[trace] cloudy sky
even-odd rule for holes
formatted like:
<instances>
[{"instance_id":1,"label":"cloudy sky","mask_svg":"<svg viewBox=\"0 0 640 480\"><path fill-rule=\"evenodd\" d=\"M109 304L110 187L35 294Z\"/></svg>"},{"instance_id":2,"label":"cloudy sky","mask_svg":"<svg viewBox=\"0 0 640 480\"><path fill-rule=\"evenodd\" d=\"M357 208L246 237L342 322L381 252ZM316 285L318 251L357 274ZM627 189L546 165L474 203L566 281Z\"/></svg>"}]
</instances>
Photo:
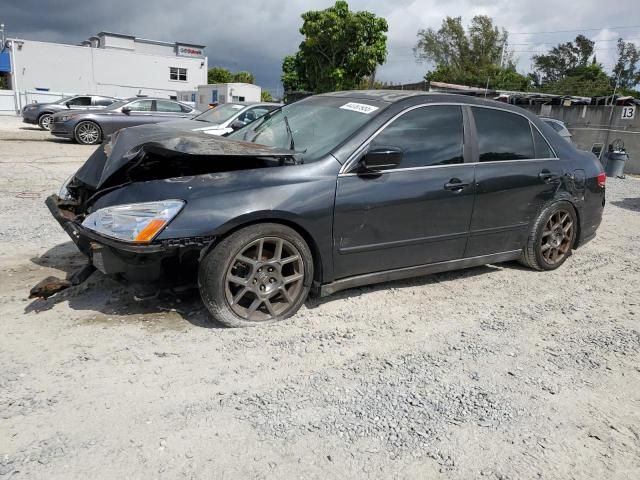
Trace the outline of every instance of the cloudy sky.
<instances>
[{"instance_id":1,"label":"cloudy sky","mask_svg":"<svg viewBox=\"0 0 640 480\"><path fill-rule=\"evenodd\" d=\"M296 51L301 39L298 30L301 24L300 14L306 10L328 8L333 0L248 0L231 2L226 0L76 0L2 0L0 23L4 23L7 36L75 44L102 30L135 35L139 37L169 41L181 41L207 45L210 66L221 65L234 70L249 70L255 74L260 85L275 92L280 88L279 78L282 56ZM561 41L569 41L581 32L596 41L596 57L609 70L615 59L615 40L619 37L631 40L640 45L640 0L473 0L352 0L348 2L352 10L368 10L388 19L388 62L378 71L378 79L399 83L418 82L430 66L416 62L412 51L418 29L439 26L445 16L462 16L465 24L476 14L490 15L496 24L510 31L510 44L518 61L518 69L522 72L530 71L532 54L542 52Z\"/></svg>"}]
</instances>

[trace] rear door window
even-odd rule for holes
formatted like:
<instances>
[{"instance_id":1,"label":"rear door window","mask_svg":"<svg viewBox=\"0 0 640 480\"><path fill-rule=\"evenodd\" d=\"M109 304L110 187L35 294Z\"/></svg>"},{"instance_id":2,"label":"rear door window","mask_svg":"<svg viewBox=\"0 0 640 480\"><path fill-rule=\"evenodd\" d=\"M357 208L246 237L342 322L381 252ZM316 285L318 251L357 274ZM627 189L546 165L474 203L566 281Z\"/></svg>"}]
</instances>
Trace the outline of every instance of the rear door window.
<instances>
[{"instance_id":1,"label":"rear door window","mask_svg":"<svg viewBox=\"0 0 640 480\"><path fill-rule=\"evenodd\" d=\"M182 113L182 109L179 103L167 100L157 100L156 107L158 112L171 113Z\"/></svg>"},{"instance_id":2,"label":"rear door window","mask_svg":"<svg viewBox=\"0 0 640 480\"><path fill-rule=\"evenodd\" d=\"M531 127L533 134L535 149L536 158L541 159L552 158L557 157L551 148L548 143L540 133L535 126L531 125Z\"/></svg>"},{"instance_id":3,"label":"rear door window","mask_svg":"<svg viewBox=\"0 0 640 480\"><path fill-rule=\"evenodd\" d=\"M101 97L94 97L94 105L97 106L107 106L111 105L114 101L115 100L111 98Z\"/></svg>"},{"instance_id":4,"label":"rear door window","mask_svg":"<svg viewBox=\"0 0 640 480\"><path fill-rule=\"evenodd\" d=\"M441 106L427 106L414 109L402 115L385 128L370 144L370 148L400 148L403 153L403 158L398 168L409 168L463 163L464 128L462 110L460 106L445 105Z\"/></svg>"},{"instance_id":5,"label":"rear door window","mask_svg":"<svg viewBox=\"0 0 640 480\"><path fill-rule=\"evenodd\" d=\"M153 111L153 100L139 100L133 102L127 105L131 111L138 112L148 112Z\"/></svg>"},{"instance_id":6,"label":"rear door window","mask_svg":"<svg viewBox=\"0 0 640 480\"><path fill-rule=\"evenodd\" d=\"M534 159L536 157L529 119L517 114L492 108L472 107L473 114L476 126L480 162Z\"/></svg>"}]
</instances>

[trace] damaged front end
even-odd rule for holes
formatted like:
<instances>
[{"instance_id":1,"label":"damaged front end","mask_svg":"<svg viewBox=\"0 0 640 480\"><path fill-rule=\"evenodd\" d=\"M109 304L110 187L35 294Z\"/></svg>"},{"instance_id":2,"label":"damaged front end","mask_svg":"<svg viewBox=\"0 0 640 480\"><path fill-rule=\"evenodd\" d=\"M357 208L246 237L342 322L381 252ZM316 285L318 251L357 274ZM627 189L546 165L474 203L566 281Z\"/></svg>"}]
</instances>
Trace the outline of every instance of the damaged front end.
<instances>
[{"instance_id":1,"label":"damaged front end","mask_svg":"<svg viewBox=\"0 0 640 480\"><path fill-rule=\"evenodd\" d=\"M187 229L178 228L169 233L165 230L173 220L187 210L192 196L199 197L193 201L200 210L191 216L202 217L202 193L223 184L228 190L238 183L237 172L297 164L295 152L191 132L181 132L158 125L149 125L124 130L99 147L73 177L65 183L59 194L48 197L45 203L54 217L89 261L87 265L64 280L49 277L31 289L31 297L45 298L85 280L97 269L103 273L128 282L156 285L194 282L198 261L203 250L211 246L217 236L209 228L192 225Z\"/></svg>"}]
</instances>

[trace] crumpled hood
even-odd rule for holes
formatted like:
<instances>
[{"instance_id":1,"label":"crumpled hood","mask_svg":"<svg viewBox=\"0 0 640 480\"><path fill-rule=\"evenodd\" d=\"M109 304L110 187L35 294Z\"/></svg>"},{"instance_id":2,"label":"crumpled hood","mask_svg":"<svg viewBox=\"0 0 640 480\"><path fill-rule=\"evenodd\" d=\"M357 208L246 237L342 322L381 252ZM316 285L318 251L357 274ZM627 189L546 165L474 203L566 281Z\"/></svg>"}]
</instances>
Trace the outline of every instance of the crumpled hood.
<instances>
[{"instance_id":1,"label":"crumpled hood","mask_svg":"<svg viewBox=\"0 0 640 480\"><path fill-rule=\"evenodd\" d=\"M203 133L179 129L170 125L158 124L150 124L141 126L126 128L115 133L109 142L102 144L76 173L75 178L84 184L96 190L100 189L113 175L148 151L161 152L168 156L183 155L187 157L209 158L214 162L221 157L237 157L238 163L244 160L240 157L259 158L282 158L293 157L295 152L291 150L279 149L254 143L232 140L224 137L208 135ZM239 169L243 167L239 164Z\"/></svg>"}]
</instances>

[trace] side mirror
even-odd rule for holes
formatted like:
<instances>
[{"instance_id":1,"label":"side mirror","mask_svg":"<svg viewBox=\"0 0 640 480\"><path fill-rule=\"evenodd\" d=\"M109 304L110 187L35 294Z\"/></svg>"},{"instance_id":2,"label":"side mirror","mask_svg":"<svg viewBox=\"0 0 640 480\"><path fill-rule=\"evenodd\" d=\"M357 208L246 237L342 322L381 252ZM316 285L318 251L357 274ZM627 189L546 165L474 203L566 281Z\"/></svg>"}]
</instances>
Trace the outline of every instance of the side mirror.
<instances>
[{"instance_id":1,"label":"side mirror","mask_svg":"<svg viewBox=\"0 0 640 480\"><path fill-rule=\"evenodd\" d=\"M122 106L121 112L125 114L129 114L131 112L131 108L126 106L124 106L123 108Z\"/></svg>"},{"instance_id":2,"label":"side mirror","mask_svg":"<svg viewBox=\"0 0 640 480\"><path fill-rule=\"evenodd\" d=\"M71 108L71 102L69 101L67 102L65 102L66 107L69 109Z\"/></svg>"},{"instance_id":3,"label":"side mirror","mask_svg":"<svg viewBox=\"0 0 640 480\"><path fill-rule=\"evenodd\" d=\"M403 156L402 150L396 147L377 147L367 152L360 162L360 166L359 173L375 173L380 171L394 169L400 164Z\"/></svg>"},{"instance_id":4,"label":"side mirror","mask_svg":"<svg viewBox=\"0 0 640 480\"><path fill-rule=\"evenodd\" d=\"M243 122L239 120L235 120L235 121L231 123L230 127L234 130L237 130L245 126L244 122Z\"/></svg>"}]
</instances>

